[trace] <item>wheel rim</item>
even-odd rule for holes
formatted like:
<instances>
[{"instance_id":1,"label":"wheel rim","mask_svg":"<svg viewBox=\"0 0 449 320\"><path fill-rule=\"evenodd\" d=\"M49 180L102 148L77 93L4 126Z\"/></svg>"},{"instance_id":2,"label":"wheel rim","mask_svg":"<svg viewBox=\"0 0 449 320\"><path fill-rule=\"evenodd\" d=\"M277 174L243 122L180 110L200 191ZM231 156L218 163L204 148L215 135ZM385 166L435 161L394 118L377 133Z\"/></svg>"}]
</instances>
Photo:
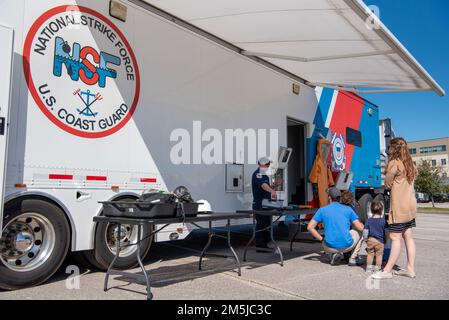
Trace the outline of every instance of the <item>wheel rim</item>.
<instances>
[{"instance_id":1,"label":"wheel rim","mask_svg":"<svg viewBox=\"0 0 449 320\"><path fill-rule=\"evenodd\" d=\"M366 207L367 216L368 218L372 218L373 216L371 209L371 207L372 201L368 201Z\"/></svg>"},{"instance_id":2,"label":"wheel rim","mask_svg":"<svg viewBox=\"0 0 449 320\"><path fill-rule=\"evenodd\" d=\"M40 267L46 262L51 255L55 246L55 230L53 224L44 215L37 213L24 213L13 219L4 227L0 241L0 259L5 266L13 271L24 272L28 272Z\"/></svg>"},{"instance_id":3,"label":"wheel rim","mask_svg":"<svg viewBox=\"0 0 449 320\"><path fill-rule=\"evenodd\" d=\"M120 257L127 257L135 253L137 249L135 245L127 246L125 245L135 244L137 241L137 227L129 225L121 225L120 234ZM116 248L118 233L118 224L113 224L111 223L107 225L105 237L106 242L107 246L111 253L116 254Z\"/></svg>"}]
</instances>

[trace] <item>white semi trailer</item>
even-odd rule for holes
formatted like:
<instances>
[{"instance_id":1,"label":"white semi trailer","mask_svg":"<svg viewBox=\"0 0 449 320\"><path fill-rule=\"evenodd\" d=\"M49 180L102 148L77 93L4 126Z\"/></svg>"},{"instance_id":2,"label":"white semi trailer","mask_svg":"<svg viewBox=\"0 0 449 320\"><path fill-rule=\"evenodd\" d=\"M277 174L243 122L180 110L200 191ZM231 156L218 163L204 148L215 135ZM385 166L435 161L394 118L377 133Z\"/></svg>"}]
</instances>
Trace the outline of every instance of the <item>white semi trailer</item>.
<instances>
[{"instance_id":1,"label":"white semi trailer","mask_svg":"<svg viewBox=\"0 0 449 320\"><path fill-rule=\"evenodd\" d=\"M56 271L69 252L76 253L78 259L100 268L106 268L113 256L117 225L95 225L92 218L102 213L99 201L135 199L146 189L172 190L179 185L185 185L196 199L208 199L214 210L231 211L251 206L251 178L257 156L277 156L278 146L296 145L297 158L294 167L300 180L305 181L306 138L312 133L318 102L314 83L306 81L290 70L251 54L246 54L236 45L154 7L150 1L67 1L0 0L0 13L0 187L2 235L0 241L0 288L14 289L43 283ZM234 137L229 130L241 129L250 147L258 143L257 153L249 155L224 148L223 154L211 154L206 146L213 139ZM159 234L157 242L186 237L190 230L180 223ZM124 268L136 264L135 247L127 247L117 264ZM136 234L132 228L123 225L121 242L135 242ZM287 203L294 191L285 180L283 189ZM324 1L297 1L296 5L313 6ZM304 185L300 191L302 199L311 200ZM292 125L298 129L296 136L287 136ZM141 254L146 255L151 243L147 239ZM274 5L263 0L259 6ZM238 2L230 1L230 6L238 6ZM403 48L391 47L403 54ZM418 76L427 79L425 74L417 72ZM254 1L243 1L249 6ZM290 1L279 1L280 6Z\"/></svg>"}]
</instances>

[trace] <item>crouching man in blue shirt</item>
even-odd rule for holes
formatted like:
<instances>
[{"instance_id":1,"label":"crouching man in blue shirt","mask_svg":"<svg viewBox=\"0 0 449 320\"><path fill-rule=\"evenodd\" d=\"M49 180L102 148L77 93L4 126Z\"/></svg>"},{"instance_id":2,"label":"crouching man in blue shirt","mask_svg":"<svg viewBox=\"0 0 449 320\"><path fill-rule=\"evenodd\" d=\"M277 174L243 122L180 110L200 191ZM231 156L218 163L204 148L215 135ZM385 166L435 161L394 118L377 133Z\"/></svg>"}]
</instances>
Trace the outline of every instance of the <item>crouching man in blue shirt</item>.
<instances>
[{"instance_id":1,"label":"crouching man in blue shirt","mask_svg":"<svg viewBox=\"0 0 449 320\"><path fill-rule=\"evenodd\" d=\"M358 216L351 207L340 203L341 193L339 189L335 188L329 188L328 193L331 200L331 204L318 210L308 226L308 230L317 240L321 241L325 252L331 255L331 265L334 265L341 261L344 253L351 252L351 257L349 261L349 265L362 265L362 262L357 258L361 247L359 244L363 240L361 236L364 226L359 220ZM324 223L324 239L318 232L316 228L319 223ZM351 226L355 229L351 231Z\"/></svg>"}]
</instances>

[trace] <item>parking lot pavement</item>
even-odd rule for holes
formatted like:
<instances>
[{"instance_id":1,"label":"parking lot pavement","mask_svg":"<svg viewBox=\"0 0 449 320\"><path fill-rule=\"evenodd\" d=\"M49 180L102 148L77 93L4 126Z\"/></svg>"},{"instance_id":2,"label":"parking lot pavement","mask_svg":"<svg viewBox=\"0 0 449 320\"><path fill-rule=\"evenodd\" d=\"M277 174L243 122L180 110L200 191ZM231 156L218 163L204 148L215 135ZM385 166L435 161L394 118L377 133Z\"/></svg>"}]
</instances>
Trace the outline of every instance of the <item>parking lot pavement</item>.
<instances>
[{"instance_id":1,"label":"parking lot pavement","mask_svg":"<svg viewBox=\"0 0 449 320\"><path fill-rule=\"evenodd\" d=\"M184 246L197 250L208 239L202 234L198 234L190 239L173 243L159 243L152 246L150 257L145 258L145 263L150 272L155 299L185 299L189 300L218 299L230 300L235 299L406 299L449 299L449 214L419 214L415 231L418 254L416 270L418 277L414 279L397 277L388 281L376 283L370 281L362 268L342 265L332 267L327 262L327 257L320 255L320 244L296 243L293 252L289 252L289 242L280 241L285 257L285 267L278 265L278 255L258 254L249 250L248 262L243 264L241 277L231 270L235 265L232 260L219 258L205 258L203 271L198 271L198 256L196 252L181 249L177 246ZM30 299L34 300L45 299L145 299L145 287L131 280L116 276L110 281L111 290L103 292L104 272L83 270L79 282L79 289L67 290L65 268L70 261L49 282L38 287L9 292L0 292L0 299ZM242 240L237 238L234 243L240 257L243 251ZM211 248L217 252L226 252L224 243L217 243ZM405 265L405 251L399 263ZM138 268L132 271L138 273Z\"/></svg>"}]
</instances>

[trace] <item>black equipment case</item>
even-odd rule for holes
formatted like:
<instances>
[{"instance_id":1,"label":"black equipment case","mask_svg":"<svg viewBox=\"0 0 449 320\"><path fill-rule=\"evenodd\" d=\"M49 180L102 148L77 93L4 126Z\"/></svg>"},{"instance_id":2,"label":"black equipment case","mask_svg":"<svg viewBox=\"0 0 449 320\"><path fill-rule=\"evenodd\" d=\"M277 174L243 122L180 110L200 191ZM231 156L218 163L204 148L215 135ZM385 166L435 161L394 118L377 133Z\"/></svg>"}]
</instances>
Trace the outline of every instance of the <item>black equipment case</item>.
<instances>
[{"instance_id":1,"label":"black equipment case","mask_svg":"<svg viewBox=\"0 0 449 320\"><path fill-rule=\"evenodd\" d=\"M151 192L142 194L138 200L134 201L110 201L102 202L104 215L108 217L144 218L158 218L193 217L198 214L199 203L194 203L186 188L182 187L186 190L182 194L178 194L159 192Z\"/></svg>"},{"instance_id":2,"label":"black equipment case","mask_svg":"<svg viewBox=\"0 0 449 320\"><path fill-rule=\"evenodd\" d=\"M181 217L185 216L186 217L193 217L197 216L198 212L199 203L191 202L193 203L185 203L182 202L178 203L177 211L177 215Z\"/></svg>"},{"instance_id":3,"label":"black equipment case","mask_svg":"<svg viewBox=\"0 0 449 320\"><path fill-rule=\"evenodd\" d=\"M133 202L123 201L114 201L100 202L103 204L103 208L104 216L111 217L141 218L173 218L177 216L178 212L176 203L154 203L143 201L137 200Z\"/></svg>"}]
</instances>

